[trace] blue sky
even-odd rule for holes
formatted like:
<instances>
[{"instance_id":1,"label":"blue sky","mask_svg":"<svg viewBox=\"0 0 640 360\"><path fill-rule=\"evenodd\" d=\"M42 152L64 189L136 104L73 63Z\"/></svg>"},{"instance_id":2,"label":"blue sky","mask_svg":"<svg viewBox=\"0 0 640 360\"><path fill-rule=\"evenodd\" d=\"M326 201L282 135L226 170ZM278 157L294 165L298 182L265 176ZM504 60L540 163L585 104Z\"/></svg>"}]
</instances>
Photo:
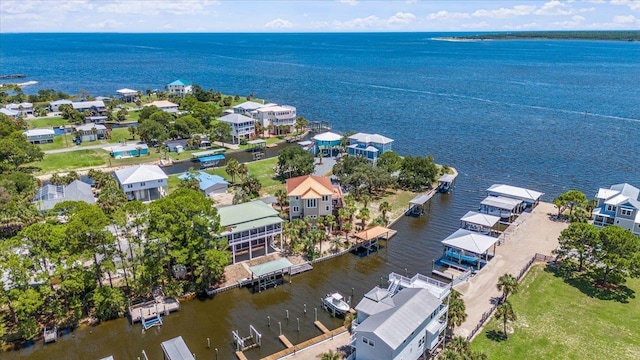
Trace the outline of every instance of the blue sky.
<instances>
[{"instance_id":1,"label":"blue sky","mask_svg":"<svg viewBox=\"0 0 640 360\"><path fill-rule=\"evenodd\" d=\"M0 5L0 32L237 32L355 32L378 31L504 31L527 30L640 30L640 0L471 1L417 0L377 1L353 0L291 1L141 0L1 0Z\"/></svg>"}]
</instances>

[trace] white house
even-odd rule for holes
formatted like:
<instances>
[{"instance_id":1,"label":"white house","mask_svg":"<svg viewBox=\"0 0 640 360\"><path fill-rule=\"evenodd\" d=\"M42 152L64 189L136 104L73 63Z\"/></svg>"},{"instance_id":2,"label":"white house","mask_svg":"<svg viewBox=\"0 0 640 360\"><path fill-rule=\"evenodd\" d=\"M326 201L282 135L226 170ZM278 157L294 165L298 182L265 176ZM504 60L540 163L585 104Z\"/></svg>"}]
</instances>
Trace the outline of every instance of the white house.
<instances>
[{"instance_id":1,"label":"white house","mask_svg":"<svg viewBox=\"0 0 640 360\"><path fill-rule=\"evenodd\" d=\"M51 129L32 129L24 132L23 133L27 138L30 143L37 144L52 143L54 140L55 132Z\"/></svg>"},{"instance_id":2,"label":"white house","mask_svg":"<svg viewBox=\"0 0 640 360\"><path fill-rule=\"evenodd\" d=\"M61 100L57 100L50 102L49 107L50 111L55 112L59 112L60 110L60 106L65 105L72 105L72 101L71 100L63 99L59 99Z\"/></svg>"},{"instance_id":3,"label":"white house","mask_svg":"<svg viewBox=\"0 0 640 360\"><path fill-rule=\"evenodd\" d=\"M107 109L103 101L99 100L94 101L90 101L74 102L71 104L74 110L81 112L88 110L93 114L98 114L107 111Z\"/></svg>"},{"instance_id":4,"label":"white house","mask_svg":"<svg viewBox=\"0 0 640 360\"><path fill-rule=\"evenodd\" d=\"M0 108L0 113L5 115L13 119L14 119L20 115L20 112L12 110L5 108Z\"/></svg>"},{"instance_id":5,"label":"white house","mask_svg":"<svg viewBox=\"0 0 640 360\"><path fill-rule=\"evenodd\" d=\"M120 97L121 100L125 102L134 102L138 99L138 95L140 93L136 90L125 88L116 91Z\"/></svg>"},{"instance_id":6,"label":"white house","mask_svg":"<svg viewBox=\"0 0 640 360\"><path fill-rule=\"evenodd\" d=\"M415 360L426 354L431 355L442 339L446 324L446 319L448 308L446 299L450 292L450 285L420 274L410 278L391 273L389 277L389 285L387 289L376 287L368 292L356 307L357 315L352 324L352 334L350 344L354 349L355 355L351 359L362 360L377 360L381 359L398 360Z\"/></svg>"},{"instance_id":7,"label":"white house","mask_svg":"<svg viewBox=\"0 0 640 360\"><path fill-rule=\"evenodd\" d=\"M177 113L178 111L178 104L176 104L167 100L157 100L143 106L155 106L159 109L164 111L168 113Z\"/></svg>"},{"instance_id":8,"label":"white house","mask_svg":"<svg viewBox=\"0 0 640 360\"><path fill-rule=\"evenodd\" d=\"M183 97L187 94L191 94L193 92L192 85L190 82L182 79L179 79L167 85L167 89L169 93Z\"/></svg>"},{"instance_id":9,"label":"white house","mask_svg":"<svg viewBox=\"0 0 640 360\"><path fill-rule=\"evenodd\" d=\"M156 165L137 165L117 170L114 174L118 183L126 194L129 201L130 200L151 201L165 196L168 190L167 175L163 172L161 168Z\"/></svg>"},{"instance_id":10,"label":"white house","mask_svg":"<svg viewBox=\"0 0 640 360\"><path fill-rule=\"evenodd\" d=\"M217 120L229 124L231 127L231 135L233 139L234 143L238 143L242 138L250 139L255 136L255 121L251 118L244 115L234 113L234 114L225 115Z\"/></svg>"},{"instance_id":11,"label":"white house","mask_svg":"<svg viewBox=\"0 0 640 360\"><path fill-rule=\"evenodd\" d=\"M17 111L19 114L24 116L33 114L33 104L28 102L21 102L23 103L12 104L8 104L7 103L6 108L10 110Z\"/></svg>"},{"instance_id":12,"label":"white house","mask_svg":"<svg viewBox=\"0 0 640 360\"><path fill-rule=\"evenodd\" d=\"M629 230L635 234L640 236L640 189L626 183L612 185L609 189L600 188L596 196L598 203L597 207L593 210L594 219L593 224L599 227L614 225Z\"/></svg>"},{"instance_id":13,"label":"white house","mask_svg":"<svg viewBox=\"0 0 640 360\"><path fill-rule=\"evenodd\" d=\"M269 125L274 126L270 133L275 134L280 134L293 132L296 119L296 107L285 105L280 106L276 104L271 106L261 107L255 110L255 119L265 128L269 128Z\"/></svg>"},{"instance_id":14,"label":"white house","mask_svg":"<svg viewBox=\"0 0 640 360\"><path fill-rule=\"evenodd\" d=\"M89 123L87 124L75 126L75 129L78 133L80 137L83 142L90 141L103 140L107 138L107 134L108 130L105 126L100 124Z\"/></svg>"},{"instance_id":15,"label":"white house","mask_svg":"<svg viewBox=\"0 0 640 360\"><path fill-rule=\"evenodd\" d=\"M233 109L233 113L238 114L246 115L247 116L251 116L251 113L258 109L259 108L267 106L267 105L260 103L251 101L247 101L232 107L234 108Z\"/></svg>"}]
</instances>

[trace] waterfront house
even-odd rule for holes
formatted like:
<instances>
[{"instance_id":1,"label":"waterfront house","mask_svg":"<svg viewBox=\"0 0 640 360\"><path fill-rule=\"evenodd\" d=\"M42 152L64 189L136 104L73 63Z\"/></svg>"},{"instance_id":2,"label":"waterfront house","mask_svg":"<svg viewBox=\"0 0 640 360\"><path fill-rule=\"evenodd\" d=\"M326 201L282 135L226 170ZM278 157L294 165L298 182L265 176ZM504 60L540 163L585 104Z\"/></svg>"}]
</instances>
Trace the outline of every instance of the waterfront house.
<instances>
[{"instance_id":1,"label":"waterfront house","mask_svg":"<svg viewBox=\"0 0 640 360\"><path fill-rule=\"evenodd\" d=\"M91 141L102 140L107 139L108 135L108 131L106 127L100 124L88 123L89 124L79 125L74 127L78 133L82 142Z\"/></svg>"},{"instance_id":2,"label":"waterfront house","mask_svg":"<svg viewBox=\"0 0 640 360\"><path fill-rule=\"evenodd\" d=\"M136 90L125 88L116 91L120 97L120 99L124 102L134 102L139 99L139 92Z\"/></svg>"},{"instance_id":3,"label":"waterfront house","mask_svg":"<svg viewBox=\"0 0 640 360\"><path fill-rule=\"evenodd\" d=\"M181 336L162 342L161 345L162 351L163 349L164 360L195 360L195 358L190 350Z\"/></svg>"},{"instance_id":4,"label":"waterfront house","mask_svg":"<svg viewBox=\"0 0 640 360\"><path fill-rule=\"evenodd\" d=\"M256 257L282 250L282 227L283 220L278 216L278 212L269 205L259 200L235 205L226 206L218 208L218 214L220 218L220 225L221 229L220 236L226 238L232 253L232 259L233 263L246 260L251 260ZM280 247L276 248L276 240L280 240Z\"/></svg>"},{"instance_id":5,"label":"waterfront house","mask_svg":"<svg viewBox=\"0 0 640 360\"><path fill-rule=\"evenodd\" d=\"M19 116L20 113L17 111L12 110L5 108L0 108L0 113L5 115L12 119L14 119Z\"/></svg>"},{"instance_id":6,"label":"waterfront house","mask_svg":"<svg viewBox=\"0 0 640 360\"><path fill-rule=\"evenodd\" d=\"M96 100L94 101L71 102L73 103L71 105L75 111L76 110L80 112L89 111L93 115L100 115L108 110L102 100Z\"/></svg>"},{"instance_id":7,"label":"waterfront house","mask_svg":"<svg viewBox=\"0 0 640 360\"><path fill-rule=\"evenodd\" d=\"M420 274L410 278L391 273L389 277L389 284L388 288L375 287L365 294L364 298L355 307L357 314L352 324L352 332L350 344L354 351L354 355L350 358L360 360L376 360L380 359L401 360L414 360L426 355L431 356L443 339L446 326L446 318L448 309L447 298L450 293L450 285Z\"/></svg>"},{"instance_id":8,"label":"waterfront house","mask_svg":"<svg viewBox=\"0 0 640 360\"><path fill-rule=\"evenodd\" d=\"M197 171L192 175L188 173L184 173L178 177L182 180L187 179L192 176L198 181L200 190L207 196L214 194L221 194L226 193L228 188L229 184L225 179L217 175L209 174L203 171Z\"/></svg>"},{"instance_id":9,"label":"waterfront house","mask_svg":"<svg viewBox=\"0 0 640 360\"><path fill-rule=\"evenodd\" d=\"M598 203L593 212L594 218L593 224L599 227L614 225L629 230L633 233L640 236L640 189L626 183L612 185L609 189L600 188L596 196Z\"/></svg>"},{"instance_id":10,"label":"waterfront house","mask_svg":"<svg viewBox=\"0 0 640 360\"><path fill-rule=\"evenodd\" d=\"M182 79L178 79L167 85L167 89L169 93L178 96L183 97L187 94L191 94L193 91L192 84L188 81Z\"/></svg>"},{"instance_id":11,"label":"waterfront house","mask_svg":"<svg viewBox=\"0 0 640 360\"><path fill-rule=\"evenodd\" d=\"M165 141L164 145L169 152L177 152L179 153L183 151L188 148L187 144L189 140L187 139L179 139L175 140L171 140Z\"/></svg>"},{"instance_id":12,"label":"waterfront house","mask_svg":"<svg viewBox=\"0 0 640 360\"><path fill-rule=\"evenodd\" d=\"M127 200L151 201L163 197L167 194L168 187L167 182L168 176L156 165L137 165L117 170L114 174L118 183L127 196Z\"/></svg>"},{"instance_id":13,"label":"waterfront house","mask_svg":"<svg viewBox=\"0 0 640 360\"><path fill-rule=\"evenodd\" d=\"M72 101L71 100L63 99L59 99L61 100L57 100L50 102L49 107L50 111L53 112L59 112L60 110L60 106L65 105L72 105Z\"/></svg>"},{"instance_id":14,"label":"waterfront house","mask_svg":"<svg viewBox=\"0 0 640 360\"><path fill-rule=\"evenodd\" d=\"M526 208L524 201L502 196L487 196L481 203L479 210L482 213L500 217L503 222L510 223Z\"/></svg>"},{"instance_id":15,"label":"waterfront house","mask_svg":"<svg viewBox=\"0 0 640 360\"><path fill-rule=\"evenodd\" d=\"M522 201L527 208L531 208L536 207L544 193L529 189L502 184L494 184L487 189L488 196L492 196L505 197Z\"/></svg>"},{"instance_id":16,"label":"waterfront house","mask_svg":"<svg viewBox=\"0 0 640 360\"><path fill-rule=\"evenodd\" d=\"M51 184L45 185L39 188L33 201L40 211L47 211L53 208L58 203L64 201L82 201L89 204L95 203L94 195L91 186L88 184L79 180L76 180L67 185L55 185Z\"/></svg>"},{"instance_id":17,"label":"waterfront house","mask_svg":"<svg viewBox=\"0 0 640 360\"><path fill-rule=\"evenodd\" d=\"M296 120L296 107L285 105L272 105L270 106L261 107L255 110L254 119L258 121L260 125L267 129L272 126L271 134L278 135L293 132Z\"/></svg>"},{"instance_id":18,"label":"waterfront house","mask_svg":"<svg viewBox=\"0 0 640 360\"><path fill-rule=\"evenodd\" d=\"M392 150L392 144L394 140L378 134L357 133L348 137L349 143L347 150L349 155L362 156L375 165L378 159L381 154Z\"/></svg>"},{"instance_id":19,"label":"waterfront house","mask_svg":"<svg viewBox=\"0 0 640 360\"><path fill-rule=\"evenodd\" d=\"M233 113L248 116L252 116L251 114L256 110L262 107L269 106L264 104L251 101L247 101L232 107L234 108L233 109Z\"/></svg>"},{"instance_id":20,"label":"waterfront house","mask_svg":"<svg viewBox=\"0 0 640 360\"><path fill-rule=\"evenodd\" d=\"M449 266L453 266L460 269L475 268L480 269L489 261L489 249L493 248L491 257L495 256L496 244L499 239L466 229L460 229L441 241L445 249L443 258L438 261Z\"/></svg>"},{"instance_id":21,"label":"waterfront house","mask_svg":"<svg viewBox=\"0 0 640 360\"><path fill-rule=\"evenodd\" d=\"M33 129L22 132L32 144L39 144L52 143L54 140L55 132L51 129Z\"/></svg>"},{"instance_id":22,"label":"waterfront house","mask_svg":"<svg viewBox=\"0 0 640 360\"><path fill-rule=\"evenodd\" d=\"M242 139L250 139L255 137L255 121L251 118L244 115L234 113L234 114L225 115L217 120L229 124L232 130L230 134L232 138L234 143L238 143Z\"/></svg>"},{"instance_id":23,"label":"waterfront house","mask_svg":"<svg viewBox=\"0 0 640 360\"><path fill-rule=\"evenodd\" d=\"M319 217L333 214L334 208L339 207L342 199L342 193L340 187L332 184L329 178L312 175L306 175L288 179L286 182L287 195L289 199L289 219L302 218L308 216L312 219Z\"/></svg>"},{"instance_id":24,"label":"waterfront house","mask_svg":"<svg viewBox=\"0 0 640 360\"><path fill-rule=\"evenodd\" d=\"M7 103L6 108L10 110L17 111L19 116L23 116L32 115L33 113L33 104L28 102L21 102L23 103L12 104L8 104Z\"/></svg>"},{"instance_id":25,"label":"waterfront house","mask_svg":"<svg viewBox=\"0 0 640 360\"><path fill-rule=\"evenodd\" d=\"M342 142L342 136L338 134L331 132L326 132L319 134L315 135L313 138L315 145L312 149L312 153L316 154L321 151L323 156L333 156L334 152L339 148Z\"/></svg>"},{"instance_id":26,"label":"waterfront house","mask_svg":"<svg viewBox=\"0 0 640 360\"><path fill-rule=\"evenodd\" d=\"M179 111L178 108L178 104L176 104L170 101L166 100L157 100L143 106L155 106L159 109L168 113L176 113Z\"/></svg>"},{"instance_id":27,"label":"waterfront house","mask_svg":"<svg viewBox=\"0 0 640 360\"><path fill-rule=\"evenodd\" d=\"M126 158L133 157L138 157L144 155L149 155L149 150L147 144L143 142L139 142L141 143L119 145L111 147L110 155L116 159Z\"/></svg>"}]
</instances>

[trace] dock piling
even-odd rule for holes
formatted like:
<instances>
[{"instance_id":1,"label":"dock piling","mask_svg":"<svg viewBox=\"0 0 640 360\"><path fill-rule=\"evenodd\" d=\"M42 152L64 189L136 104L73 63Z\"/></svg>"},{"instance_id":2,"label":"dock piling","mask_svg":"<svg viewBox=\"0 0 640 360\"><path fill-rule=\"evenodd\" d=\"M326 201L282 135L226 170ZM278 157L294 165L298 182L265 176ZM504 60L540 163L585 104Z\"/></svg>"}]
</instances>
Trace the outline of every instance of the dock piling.
<instances>
[{"instance_id":1,"label":"dock piling","mask_svg":"<svg viewBox=\"0 0 640 360\"><path fill-rule=\"evenodd\" d=\"M307 303L303 304L303 311L305 315L307 313L307 309L306 304Z\"/></svg>"},{"instance_id":2,"label":"dock piling","mask_svg":"<svg viewBox=\"0 0 640 360\"><path fill-rule=\"evenodd\" d=\"M296 318L297 324L297 331L300 332L300 323L299 318Z\"/></svg>"},{"instance_id":3,"label":"dock piling","mask_svg":"<svg viewBox=\"0 0 640 360\"><path fill-rule=\"evenodd\" d=\"M210 338L207 338L207 348L210 348Z\"/></svg>"},{"instance_id":4,"label":"dock piling","mask_svg":"<svg viewBox=\"0 0 640 360\"><path fill-rule=\"evenodd\" d=\"M314 321L318 321L318 312L317 310L319 309L315 308L314 309Z\"/></svg>"},{"instance_id":5,"label":"dock piling","mask_svg":"<svg viewBox=\"0 0 640 360\"><path fill-rule=\"evenodd\" d=\"M218 360L218 348L216 348L214 349L215 353L215 359Z\"/></svg>"},{"instance_id":6,"label":"dock piling","mask_svg":"<svg viewBox=\"0 0 640 360\"><path fill-rule=\"evenodd\" d=\"M268 327L270 327L270 322L271 324L270 317L271 316L267 316L268 323Z\"/></svg>"},{"instance_id":7,"label":"dock piling","mask_svg":"<svg viewBox=\"0 0 640 360\"><path fill-rule=\"evenodd\" d=\"M282 329L281 322L278 322L279 330L279 335L282 335Z\"/></svg>"},{"instance_id":8,"label":"dock piling","mask_svg":"<svg viewBox=\"0 0 640 360\"><path fill-rule=\"evenodd\" d=\"M286 319L289 320L289 311L287 308L286 313Z\"/></svg>"}]
</instances>

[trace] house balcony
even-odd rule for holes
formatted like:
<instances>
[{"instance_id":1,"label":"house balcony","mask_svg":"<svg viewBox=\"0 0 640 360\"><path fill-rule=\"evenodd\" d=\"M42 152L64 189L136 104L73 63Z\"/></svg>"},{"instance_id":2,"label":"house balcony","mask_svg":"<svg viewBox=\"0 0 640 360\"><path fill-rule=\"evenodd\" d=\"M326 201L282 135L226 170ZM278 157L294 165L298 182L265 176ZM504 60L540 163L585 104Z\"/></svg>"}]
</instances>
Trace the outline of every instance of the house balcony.
<instances>
[{"instance_id":1,"label":"house balcony","mask_svg":"<svg viewBox=\"0 0 640 360\"><path fill-rule=\"evenodd\" d=\"M258 231L254 233L253 231L248 234L237 234L227 235L227 240L228 238L229 245L234 245L255 240L261 239L268 236L281 234L282 232L281 227L277 228Z\"/></svg>"}]
</instances>

